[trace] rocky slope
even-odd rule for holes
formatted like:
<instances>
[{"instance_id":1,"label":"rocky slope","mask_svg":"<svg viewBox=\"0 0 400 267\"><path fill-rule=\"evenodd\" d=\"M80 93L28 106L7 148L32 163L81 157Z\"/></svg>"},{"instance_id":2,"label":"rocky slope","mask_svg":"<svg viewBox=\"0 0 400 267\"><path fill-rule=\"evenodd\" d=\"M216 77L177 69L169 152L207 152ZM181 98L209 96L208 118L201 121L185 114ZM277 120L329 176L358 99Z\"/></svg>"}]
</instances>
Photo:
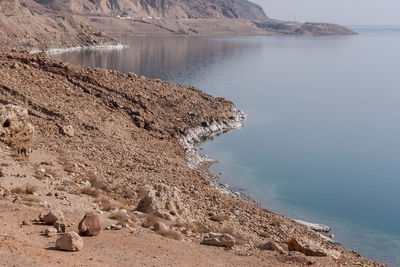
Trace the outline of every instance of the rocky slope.
<instances>
[{"instance_id":1,"label":"rocky slope","mask_svg":"<svg viewBox=\"0 0 400 267\"><path fill-rule=\"evenodd\" d=\"M107 44L117 44L117 42L109 37L105 34L87 25L77 18L67 14L62 15L52 14L40 14L29 9L22 5L19 0L0 0L0 49L20 48L32 50L33 49L40 49L44 50L61 47L82 46L91 46Z\"/></svg>"},{"instance_id":2,"label":"rocky slope","mask_svg":"<svg viewBox=\"0 0 400 267\"><path fill-rule=\"evenodd\" d=\"M238 117L232 102L208 95L195 88L140 77L134 74L122 74L112 71L74 66L51 59L44 54L32 55L25 53L0 53L0 98L1 112L13 110L11 103L27 109L30 123L34 126L33 150L24 157L18 155L19 147L6 138L12 125L23 125L17 116L1 115L1 139L7 143L0 142L0 205L2 211L0 215L0 253L3 265L51 265L57 262L70 265L116 265L120 266L143 265L192 265L273 266L359 266L381 266L355 253L328 242L317 233L300 224L234 197L228 192L216 188L202 169L193 169L188 165L186 151L178 141L186 135L192 140L193 131L201 133L223 125L229 126ZM54 250L56 236L46 237L40 234L47 226L33 220L39 212L57 208L64 212L67 231L76 229L85 212L94 211L102 216L102 226L116 231L103 231L97 236L84 238L84 247L81 251L70 254ZM23 135L28 127L18 127Z\"/></svg>"},{"instance_id":3,"label":"rocky slope","mask_svg":"<svg viewBox=\"0 0 400 267\"><path fill-rule=\"evenodd\" d=\"M154 17L161 17L167 19L200 19L217 18L237 18L249 20L263 20L268 19L261 7L253 3L246 0L66 0L25 0L25 3L30 5L39 4L46 8L67 13L72 13L86 15L90 15L132 17L136 18L149 16Z\"/></svg>"}]
</instances>

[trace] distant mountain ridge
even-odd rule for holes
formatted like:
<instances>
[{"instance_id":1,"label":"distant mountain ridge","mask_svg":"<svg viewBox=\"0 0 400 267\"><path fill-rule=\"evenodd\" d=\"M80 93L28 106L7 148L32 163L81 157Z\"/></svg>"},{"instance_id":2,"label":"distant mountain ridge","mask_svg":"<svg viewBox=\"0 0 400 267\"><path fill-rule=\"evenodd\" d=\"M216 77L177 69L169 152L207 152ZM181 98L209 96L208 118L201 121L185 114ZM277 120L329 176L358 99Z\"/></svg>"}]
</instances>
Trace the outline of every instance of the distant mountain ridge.
<instances>
[{"instance_id":1,"label":"distant mountain ridge","mask_svg":"<svg viewBox=\"0 0 400 267\"><path fill-rule=\"evenodd\" d=\"M26 0L23 1L31 5L34 2L52 10L69 13L84 15L117 16L128 17L141 17L145 16L158 17L168 19L206 19L225 18L251 20L264 20L268 19L263 10L259 5L246 0Z\"/></svg>"}]
</instances>

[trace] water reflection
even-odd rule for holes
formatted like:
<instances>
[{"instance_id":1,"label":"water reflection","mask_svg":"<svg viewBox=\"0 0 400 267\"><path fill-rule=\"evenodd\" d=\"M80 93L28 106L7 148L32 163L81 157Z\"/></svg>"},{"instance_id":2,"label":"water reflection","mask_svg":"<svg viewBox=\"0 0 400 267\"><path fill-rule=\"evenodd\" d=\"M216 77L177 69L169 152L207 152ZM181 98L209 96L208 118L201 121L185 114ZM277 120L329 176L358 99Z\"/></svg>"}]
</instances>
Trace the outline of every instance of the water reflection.
<instances>
[{"instance_id":1,"label":"water reflection","mask_svg":"<svg viewBox=\"0 0 400 267\"><path fill-rule=\"evenodd\" d=\"M116 70L125 73L134 72L147 77L158 78L168 81L177 81L181 78L187 80L189 76L204 67L241 51L260 47L260 44L254 43L243 42L239 39L200 37L137 37L122 39L123 43L129 45L129 48L112 50L96 50L76 51L55 55L53 56L64 61L80 65Z\"/></svg>"}]
</instances>

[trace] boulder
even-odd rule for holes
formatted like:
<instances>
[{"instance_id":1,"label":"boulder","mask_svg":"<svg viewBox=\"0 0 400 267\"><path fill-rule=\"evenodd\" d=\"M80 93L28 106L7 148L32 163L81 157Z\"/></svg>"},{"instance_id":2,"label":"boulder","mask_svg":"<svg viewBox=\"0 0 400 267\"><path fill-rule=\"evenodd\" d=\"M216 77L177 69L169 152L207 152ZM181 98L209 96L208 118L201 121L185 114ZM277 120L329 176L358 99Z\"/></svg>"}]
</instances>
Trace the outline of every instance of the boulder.
<instances>
[{"instance_id":1,"label":"boulder","mask_svg":"<svg viewBox=\"0 0 400 267\"><path fill-rule=\"evenodd\" d=\"M76 232L72 231L67 233L66 233L59 237L56 242L56 248L60 250L69 251L78 251L82 249L83 247L83 240Z\"/></svg>"},{"instance_id":2,"label":"boulder","mask_svg":"<svg viewBox=\"0 0 400 267\"><path fill-rule=\"evenodd\" d=\"M53 227L57 230L58 233L65 233L66 229L66 225L62 222L61 221L57 221L53 223Z\"/></svg>"},{"instance_id":3,"label":"boulder","mask_svg":"<svg viewBox=\"0 0 400 267\"><path fill-rule=\"evenodd\" d=\"M7 105L0 105L0 141L5 143L14 149L20 154L25 156L29 154L32 150L32 141L34 132L34 128L29 122L29 118L27 109L19 106L9 104Z\"/></svg>"},{"instance_id":4,"label":"boulder","mask_svg":"<svg viewBox=\"0 0 400 267\"><path fill-rule=\"evenodd\" d=\"M78 226L79 232L80 235L91 236L96 236L100 233L101 229L101 222L100 217L96 212L92 211L91 212L87 212L84 217L80 222Z\"/></svg>"},{"instance_id":5,"label":"boulder","mask_svg":"<svg viewBox=\"0 0 400 267\"><path fill-rule=\"evenodd\" d=\"M157 216L168 220L173 218L176 216L180 216L184 215L183 205L180 199L180 191L176 188L170 188L169 186L162 184L157 184L154 188L150 188L145 195L140 201L136 210L144 213L153 214Z\"/></svg>"},{"instance_id":6,"label":"boulder","mask_svg":"<svg viewBox=\"0 0 400 267\"><path fill-rule=\"evenodd\" d=\"M56 222L59 221L63 221L64 219L64 215L62 211L58 209L57 209L49 211L47 214L44 215L44 214L39 215L39 219L47 224L52 225Z\"/></svg>"},{"instance_id":7,"label":"boulder","mask_svg":"<svg viewBox=\"0 0 400 267\"><path fill-rule=\"evenodd\" d=\"M158 222L154 224L154 231L157 232L165 232L169 230L168 226L166 225L162 222Z\"/></svg>"},{"instance_id":8,"label":"boulder","mask_svg":"<svg viewBox=\"0 0 400 267\"><path fill-rule=\"evenodd\" d=\"M217 246L230 248L234 246L235 244L235 238L232 236L228 234L210 233L209 234L209 235L204 237L204 238L201 244L206 245L213 246Z\"/></svg>"},{"instance_id":9,"label":"boulder","mask_svg":"<svg viewBox=\"0 0 400 267\"><path fill-rule=\"evenodd\" d=\"M298 241L294 238L293 238L287 242L289 251L296 251L302 253L307 256L314 256L323 257L327 256L326 250L319 245L315 242L311 240L305 240L301 242Z\"/></svg>"},{"instance_id":10,"label":"boulder","mask_svg":"<svg viewBox=\"0 0 400 267\"><path fill-rule=\"evenodd\" d=\"M259 247L261 251L262 250L266 250L278 252L282 254L285 253L285 250L277 243L271 240L263 244Z\"/></svg>"}]
</instances>

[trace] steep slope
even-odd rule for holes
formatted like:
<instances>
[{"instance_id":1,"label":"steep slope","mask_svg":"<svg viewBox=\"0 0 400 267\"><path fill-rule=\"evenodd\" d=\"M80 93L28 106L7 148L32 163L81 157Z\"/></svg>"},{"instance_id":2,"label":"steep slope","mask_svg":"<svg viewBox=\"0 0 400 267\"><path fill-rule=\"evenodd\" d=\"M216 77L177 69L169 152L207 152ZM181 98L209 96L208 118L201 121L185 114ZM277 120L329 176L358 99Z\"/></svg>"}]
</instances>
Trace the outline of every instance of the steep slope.
<instances>
[{"instance_id":1,"label":"steep slope","mask_svg":"<svg viewBox=\"0 0 400 267\"><path fill-rule=\"evenodd\" d=\"M57 15L53 14L43 15L33 12L21 4L19 0L0 0L0 48L5 49L16 48L39 49L46 49L60 47L89 45L116 44L117 42L108 37L104 34L83 23L76 18L70 15Z\"/></svg>"},{"instance_id":2,"label":"steep slope","mask_svg":"<svg viewBox=\"0 0 400 267\"><path fill-rule=\"evenodd\" d=\"M65 0L26 0L26 3L30 5L35 2L53 10L71 13L90 15L117 16L129 16L138 18L144 16L161 17L169 19L220 18L237 18L249 20L263 20L268 19L260 6L246 0Z\"/></svg>"}]
</instances>

